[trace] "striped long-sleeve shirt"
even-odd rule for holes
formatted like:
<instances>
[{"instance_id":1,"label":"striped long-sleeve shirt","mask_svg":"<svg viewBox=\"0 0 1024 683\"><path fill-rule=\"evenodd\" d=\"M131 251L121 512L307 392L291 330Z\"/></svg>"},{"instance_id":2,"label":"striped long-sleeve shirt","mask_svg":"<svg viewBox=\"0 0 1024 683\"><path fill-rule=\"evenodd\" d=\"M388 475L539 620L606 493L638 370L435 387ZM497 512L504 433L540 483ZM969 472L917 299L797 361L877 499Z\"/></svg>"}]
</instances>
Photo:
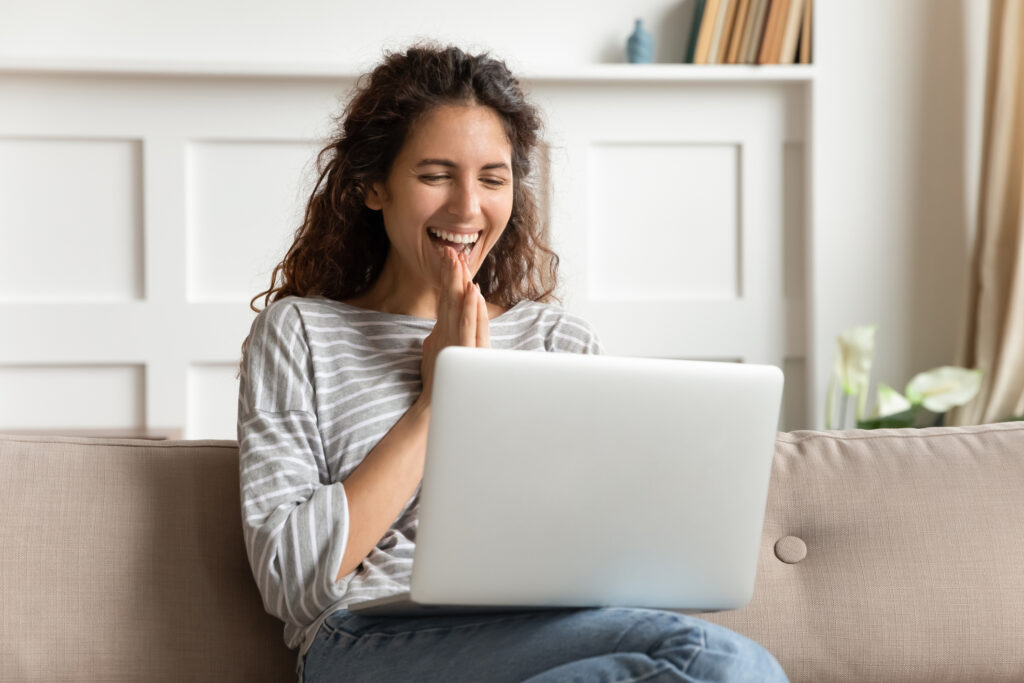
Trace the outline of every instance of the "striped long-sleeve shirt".
<instances>
[{"instance_id":1,"label":"striped long-sleeve shirt","mask_svg":"<svg viewBox=\"0 0 1024 683\"><path fill-rule=\"evenodd\" d=\"M285 622L284 639L289 648L300 647L301 658L323 620L333 611L355 602L408 591L416 533L418 495L413 497L389 530L356 570L337 581L350 527L344 481L419 396L422 388L420 369L423 341L433 328L435 320L370 311L328 299L288 297L269 305L253 322L241 366L237 434L239 443L242 520L248 558L267 611ZM489 322L492 348L588 353L600 353L600 344L588 323L552 305L524 301Z\"/></svg>"}]
</instances>

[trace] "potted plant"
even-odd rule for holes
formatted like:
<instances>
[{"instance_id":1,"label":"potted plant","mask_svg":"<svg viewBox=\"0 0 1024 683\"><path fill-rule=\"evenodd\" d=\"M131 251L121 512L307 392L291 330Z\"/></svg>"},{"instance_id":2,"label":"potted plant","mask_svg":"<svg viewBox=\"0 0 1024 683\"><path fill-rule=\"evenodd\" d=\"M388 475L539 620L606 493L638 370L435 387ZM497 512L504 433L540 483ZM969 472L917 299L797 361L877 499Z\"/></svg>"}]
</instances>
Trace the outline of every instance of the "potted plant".
<instances>
[{"instance_id":1,"label":"potted plant","mask_svg":"<svg viewBox=\"0 0 1024 683\"><path fill-rule=\"evenodd\" d=\"M878 383L876 404L871 414L867 413L871 370L875 347L875 325L866 325L852 328L840 334L837 340L837 354L826 397L826 429L844 428L849 410L848 404L851 397L855 398L855 426L864 429L940 426L946 412L953 407L963 405L975 397L980 388L982 371L952 366L941 366L915 375L908 383L903 394L884 383Z\"/></svg>"}]
</instances>

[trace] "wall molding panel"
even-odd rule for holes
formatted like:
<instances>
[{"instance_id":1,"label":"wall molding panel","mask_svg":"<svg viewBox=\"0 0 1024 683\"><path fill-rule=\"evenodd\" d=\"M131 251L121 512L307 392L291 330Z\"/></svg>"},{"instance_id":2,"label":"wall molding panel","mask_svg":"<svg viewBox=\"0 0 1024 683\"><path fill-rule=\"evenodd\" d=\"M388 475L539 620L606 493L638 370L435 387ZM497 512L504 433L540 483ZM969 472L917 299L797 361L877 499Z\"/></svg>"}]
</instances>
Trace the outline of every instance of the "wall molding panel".
<instances>
[{"instance_id":1,"label":"wall molding panel","mask_svg":"<svg viewBox=\"0 0 1024 683\"><path fill-rule=\"evenodd\" d=\"M70 364L0 365L0 385L4 389L0 394L0 431L25 428L35 430L53 427L55 416L64 428L89 428L100 425L106 428L125 430L143 430L145 426L145 367L139 364Z\"/></svg>"},{"instance_id":2,"label":"wall molding panel","mask_svg":"<svg viewBox=\"0 0 1024 683\"><path fill-rule=\"evenodd\" d=\"M27 136L0 136L0 183L4 189L0 201L0 267L0 300L30 302L63 301L130 301L143 298L143 237L141 167L142 140L73 136Z\"/></svg>"},{"instance_id":3,"label":"wall molding panel","mask_svg":"<svg viewBox=\"0 0 1024 683\"><path fill-rule=\"evenodd\" d=\"M733 300L740 296L742 266L740 261L741 232L738 211L740 168L740 147L736 144L709 144L667 140L656 142L604 142L592 144L588 150L589 172L588 250L589 296L596 301L633 300Z\"/></svg>"},{"instance_id":4,"label":"wall molding panel","mask_svg":"<svg viewBox=\"0 0 1024 683\"><path fill-rule=\"evenodd\" d=\"M191 140L186 145L187 284L188 300L192 302L217 301L231 302L249 298L266 287L273 268L290 245L292 233L283 226L298 226L302 219L302 207L315 182L314 161L320 147L314 141L254 140Z\"/></svg>"}]
</instances>

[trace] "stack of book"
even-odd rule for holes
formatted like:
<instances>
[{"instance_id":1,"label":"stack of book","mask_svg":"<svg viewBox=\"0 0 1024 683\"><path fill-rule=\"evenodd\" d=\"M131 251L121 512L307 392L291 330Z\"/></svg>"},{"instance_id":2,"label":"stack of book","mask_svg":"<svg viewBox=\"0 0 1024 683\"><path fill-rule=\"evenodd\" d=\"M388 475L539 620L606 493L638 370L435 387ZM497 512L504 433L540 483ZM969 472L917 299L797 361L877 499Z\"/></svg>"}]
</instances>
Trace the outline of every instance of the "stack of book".
<instances>
[{"instance_id":1,"label":"stack of book","mask_svg":"<svg viewBox=\"0 0 1024 683\"><path fill-rule=\"evenodd\" d=\"M696 64L811 64L813 0L696 0L696 6L685 62Z\"/></svg>"}]
</instances>

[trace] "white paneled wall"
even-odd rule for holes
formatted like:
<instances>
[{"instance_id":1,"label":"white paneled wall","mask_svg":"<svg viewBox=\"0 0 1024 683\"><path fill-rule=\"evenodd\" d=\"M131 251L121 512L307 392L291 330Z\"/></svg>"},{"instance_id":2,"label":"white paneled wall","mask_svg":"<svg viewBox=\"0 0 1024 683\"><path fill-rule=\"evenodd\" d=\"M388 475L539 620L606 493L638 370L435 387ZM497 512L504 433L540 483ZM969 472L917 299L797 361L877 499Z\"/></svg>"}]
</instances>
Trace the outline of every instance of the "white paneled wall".
<instances>
[{"instance_id":1,"label":"white paneled wall","mask_svg":"<svg viewBox=\"0 0 1024 683\"><path fill-rule=\"evenodd\" d=\"M0 184L0 314L4 333L0 337L0 429L176 434L191 437L233 438L240 346L252 320L248 300L268 284L270 272L290 242L313 177L318 142L347 80L257 80L181 77L12 75L0 77Z\"/></svg>"},{"instance_id":2,"label":"white paneled wall","mask_svg":"<svg viewBox=\"0 0 1024 683\"><path fill-rule=\"evenodd\" d=\"M187 373L187 430L189 435L194 438L204 437L233 438L238 394L238 365L233 363L196 363L189 366Z\"/></svg>"},{"instance_id":3,"label":"white paneled wall","mask_svg":"<svg viewBox=\"0 0 1024 683\"><path fill-rule=\"evenodd\" d=\"M553 197L553 238L565 261L567 304L594 322L610 352L619 354L702 359L730 359L779 365L804 356L805 296L802 289L787 292L785 268L804 269L802 212L785 215L786 196L799 205L806 199L800 165L786 163L786 149L799 156L805 152L807 82L756 82L595 84L537 88L551 119ZM803 425L801 415L787 415L785 424ZM803 385L788 385L790 392L804 392Z\"/></svg>"},{"instance_id":4,"label":"white paneled wall","mask_svg":"<svg viewBox=\"0 0 1024 683\"><path fill-rule=\"evenodd\" d=\"M837 333L853 324L879 323L876 378L897 386L927 367L954 362L965 297L968 247L976 208L989 3L976 0L904 0L888 4L881 22L878 3L822 2L815 7L815 79L805 87L812 95L813 120L803 122L814 134L813 149L791 135L784 151L785 178L807 177L784 187L787 342L787 387L792 387L805 356L813 425L823 426L823 399ZM206 118L209 129L194 141L232 141L249 134L248 140L275 141L258 116L222 119L212 101L228 102L246 84L184 77L179 73L220 63L220 72L293 74L295 68L328 81L340 63L361 69L377 61L384 48L399 48L425 36L475 49L491 49L518 70L623 61L624 41L639 16L656 38L656 62L678 62L696 0L638 0L628 3L524 0L480 9L478 3L456 0L443 5L407 3L396 13L392 4L348 0L250 1L240 13L237 4L220 0L185 0L160 4L127 0L22 2L0 0L0 73L30 72L47 63L86 72L118 69L131 72L137 63L171 75L160 80L160 89L208 90L207 105L189 110L160 98L169 119ZM144 292L148 301L186 286L173 278L183 261L184 192L183 139L148 135L143 141L141 121L154 114L140 97L108 126L87 116L112 114L99 101L127 104L117 90L143 88L140 79L95 79L33 114L32 142L84 134L86 141L144 144L145 182L161 186L181 185L160 206L146 187ZM37 302L59 284L8 253L11 205L0 192L1 306L26 296ZM109 272L74 279L92 286L52 292L57 302L81 293L124 297L127 260L120 255ZM53 82L50 76L16 83L5 76L0 94L0 121L11 122L24 94L34 103L35 81ZM54 350L47 326L12 343L0 338L0 364L29 357L21 346ZM309 78L276 83L287 95L261 102L259 109L285 109L300 101ZM13 172L6 166L12 138L0 134L0 164L5 181L28 174L20 160ZM806 259L788 229L802 224L803 201L808 201ZM319 127L343 84L336 78L332 87L313 121ZM276 141L288 144L316 137L307 129ZM6 307L4 325L20 324L21 314ZM571 178L553 177L556 200ZM68 242L47 251L54 264L60 261L59 247L74 251ZM186 373L181 360L165 364L177 376ZM791 304L806 290L806 314ZM813 199L793 194L813 182ZM701 71L713 81L723 76L713 69ZM184 402L184 392L165 398L171 403ZM574 89L571 78L553 87ZM130 230L115 220L110 231ZM18 234L14 245L36 238ZM170 256L163 264L150 251ZM812 152L813 168L801 163ZM740 217L740 239L748 226Z\"/></svg>"},{"instance_id":5,"label":"white paneled wall","mask_svg":"<svg viewBox=\"0 0 1024 683\"><path fill-rule=\"evenodd\" d=\"M173 75L140 72L0 74L0 94L15 105L0 109L0 239L0 320L0 430L37 429L178 432L188 438L233 438L239 348L254 316L247 307L289 245L315 177L315 155L353 75L293 74L235 76L186 71ZM809 81L798 78L708 81L677 72L586 71L533 76L527 84L548 115L546 158L541 169L552 240L562 259L563 305L592 321L612 354L772 363L788 372L783 428L805 427L804 165Z\"/></svg>"}]
</instances>

